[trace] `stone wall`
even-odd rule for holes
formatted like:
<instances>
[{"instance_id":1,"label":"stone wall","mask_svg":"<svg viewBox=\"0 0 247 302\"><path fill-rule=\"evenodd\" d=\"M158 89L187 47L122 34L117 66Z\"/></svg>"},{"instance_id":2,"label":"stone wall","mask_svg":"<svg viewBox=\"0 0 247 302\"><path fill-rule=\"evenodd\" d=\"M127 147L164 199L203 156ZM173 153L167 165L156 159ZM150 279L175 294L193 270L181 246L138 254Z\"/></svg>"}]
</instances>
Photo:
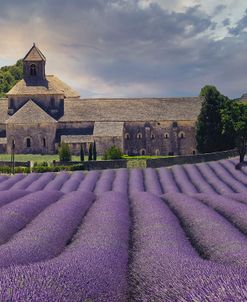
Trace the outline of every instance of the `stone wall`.
<instances>
[{"instance_id":1,"label":"stone wall","mask_svg":"<svg viewBox=\"0 0 247 302\"><path fill-rule=\"evenodd\" d=\"M192 154L196 153L195 128L195 123L192 121L165 121L161 122L131 122L125 123L124 130L124 153L131 155L167 155L172 154L177 155Z\"/></svg>"},{"instance_id":2,"label":"stone wall","mask_svg":"<svg viewBox=\"0 0 247 302\"><path fill-rule=\"evenodd\" d=\"M147 159L147 167L155 168L162 167L166 167L174 165L188 164L192 164L211 161L215 161L232 157L238 156L238 151L236 150L228 150L230 151L217 152L204 154L200 154L187 156L180 156L167 158Z\"/></svg>"},{"instance_id":3,"label":"stone wall","mask_svg":"<svg viewBox=\"0 0 247 302\"><path fill-rule=\"evenodd\" d=\"M32 126L24 124L14 124L16 125L8 124L7 127L7 153L11 153L11 148L13 140L15 144L15 153L24 154L55 154L55 147L56 123L45 123L43 124L37 124ZM29 148L27 140L30 140L30 146Z\"/></svg>"}]
</instances>

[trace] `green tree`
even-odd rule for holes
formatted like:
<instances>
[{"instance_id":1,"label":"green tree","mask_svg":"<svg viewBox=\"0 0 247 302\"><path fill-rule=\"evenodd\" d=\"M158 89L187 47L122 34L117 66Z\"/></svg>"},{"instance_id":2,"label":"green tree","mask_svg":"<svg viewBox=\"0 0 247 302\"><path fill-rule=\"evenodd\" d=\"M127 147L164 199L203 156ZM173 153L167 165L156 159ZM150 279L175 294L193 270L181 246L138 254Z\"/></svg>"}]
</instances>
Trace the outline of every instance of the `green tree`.
<instances>
[{"instance_id":1,"label":"green tree","mask_svg":"<svg viewBox=\"0 0 247 302\"><path fill-rule=\"evenodd\" d=\"M61 162L66 162L71 161L71 154L70 149L68 144L64 142L61 142L61 144L58 151L59 153L59 158Z\"/></svg>"},{"instance_id":2,"label":"green tree","mask_svg":"<svg viewBox=\"0 0 247 302\"><path fill-rule=\"evenodd\" d=\"M0 69L0 97L5 97L6 93L20 80L23 78L23 64L22 60L19 60L15 65L9 66L5 66L1 68Z\"/></svg>"},{"instance_id":3,"label":"green tree","mask_svg":"<svg viewBox=\"0 0 247 302\"><path fill-rule=\"evenodd\" d=\"M82 143L80 146L80 159L82 163L84 160L84 149Z\"/></svg>"},{"instance_id":4,"label":"green tree","mask_svg":"<svg viewBox=\"0 0 247 302\"><path fill-rule=\"evenodd\" d=\"M112 146L104 153L103 158L105 160L110 160L121 159L123 155L122 150L114 145Z\"/></svg>"},{"instance_id":5,"label":"green tree","mask_svg":"<svg viewBox=\"0 0 247 302\"><path fill-rule=\"evenodd\" d=\"M244 161L244 157L246 153L247 147L247 105L242 103L232 102L233 103L228 103L226 107L222 110L223 132L224 133L231 133L231 134L235 139L236 146L238 150L239 154L239 160L240 166Z\"/></svg>"},{"instance_id":6,"label":"green tree","mask_svg":"<svg viewBox=\"0 0 247 302\"><path fill-rule=\"evenodd\" d=\"M93 147L93 160L97 160L97 152L96 147L96 143L94 140Z\"/></svg>"},{"instance_id":7,"label":"green tree","mask_svg":"<svg viewBox=\"0 0 247 302\"><path fill-rule=\"evenodd\" d=\"M202 105L200 114L199 114L196 126L196 132L197 150L201 153L207 153L226 150L234 148L234 140L229 132L223 132L223 125L222 121L221 112L230 100L226 97L220 94L216 87L207 85L201 89L200 96L204 98Z\"/></svg>"},{"instance_id":8,"label":"green tree","mask_svg":"<svg viewBox=\"0 0 247 302\"><path fill-rule=\"evenodd\" d=\"M89 150L88 159L90 162L93 158L93 145L91 142L89 145Z\"/></svg>"}]
</instances>

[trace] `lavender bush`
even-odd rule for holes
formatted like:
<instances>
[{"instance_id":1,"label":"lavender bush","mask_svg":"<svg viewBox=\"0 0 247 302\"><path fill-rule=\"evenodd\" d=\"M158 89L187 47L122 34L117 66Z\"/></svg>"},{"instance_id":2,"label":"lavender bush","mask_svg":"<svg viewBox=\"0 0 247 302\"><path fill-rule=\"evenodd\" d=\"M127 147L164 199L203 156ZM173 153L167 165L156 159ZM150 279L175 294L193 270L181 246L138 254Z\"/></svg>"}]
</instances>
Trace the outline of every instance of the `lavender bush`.
<instances>
[{"instance_id":1,"label":"lavender bush","mask_svg":"<svg viewBox=\"0 0 247 302\"><path fill-rule=\"evenodd\" d=\"M96 194L100 194L109 191L111 191L112 187L112 182L113 184L115 174L114 170L103 170L101 174L99 180L98 180L94 191Z\"/></svg>"},{"instance_id":2,"label":"lavender bush","mask_svg":"<svg viewBox=\"0 0 247 302\"><path fill-rule=\"evenodd\" d=\"M77 190L82 191L87 191L91 192L93 191L95 187L97 182L100 175L100 172L98 171L89 171L88 173L82 181L77 189Z\"/></svg>"},{"instance_id":3,"label":"lavender bush","mask_svg":"<svg viewBox=\"0 0 247 302\"><path fill-rule=\"evenodd\" d=\"M203 257L222 263L242 265L247 265L247 238L236 228L224 218L212 209L193 198L182 194L171 193L163 196L164 199L180 219L182 224L189 235L195 247L196 247Z\"/></svg>"},{"instance_id":4,"label":"lavender bush","mask_svg":"<svg viewBox=\"0 0 247 302\"><path fill-rule=\"evenodd\" d=\"M157 175L157 171L156 170L151 168L148 168L143 170L145 182L146 191L158 196L162 194L163 193L162 190L161 186L159 182L159 179Z\"/></svg>"},{"instance_id":5,"label":"lavender bush","mask_svg":"<svg viewBox=\"0 0 247 302\"><path fill-rule=\"evenodd\" d=\"M42 189L48 191L53 190L60 190L62 186L69 178L70 177L68 173L62 172L60 172L60 173L56 175L57 176Z\"/></svg>"},{"instance_id":6,"label":"lavender bush","mask_svg":"<svg viewBox=\"0 0 247 302\"><path fill-rule=\"evenodd\" d=\"M65 195L56 202L49 206L42 212L29 224L21 231L14 235L10 241L0 247L0 268L18 264L26 264L48 259L56 256L63 251L67 243L71 238L77 229L85 213L92 203L95 198L94 194L90 192L73 192Z\"/></svg>"},{"instance_id":7,"label":"lavender bush","mask_svg":"<svg viewBox=\"0 0 247 302\"><path fill-rule=\"evenodd\" d=\"M36 216L49 205L58 200L63 194L59 192L55 191L48 191L46 192L40 191L33 193L15 200L12 202L0 208L0 244L2 244L9 240L12 235L19 231L24 227Z\"/></svg>"},{"instance_id":8,"label":"lavender bush","mask_svg":"<svg viewBox=\"0 0 247 302\"><path fill-rule=\"evenodd\" d=\"M73 191L76 191L84 177L84 174L80 171L75 171L70 177L62 186L60 190L61 192L65 193L69 193Z\"/></svg>"},{"instance_id":9,"label":"lavender bush","mask_svg":"<svg viewBox=\"0 0 247 302\"><path fill-rule=\"evenodd\" d=\"M131 169L129 172L129 193L131 194L135 192L140 192L145 191L144 184L144 180L143 171L140 169Z\"/></svg>"},{"instance_id":10,"label":"lavender bush","mask_svg":"<svg viewBox=\"0 0 247 302\"><path fill-rule=\"evenodd\" d=\"M11 188L14 184L18 182L25 177L24 175L20 174L13 176L8 178L0 183L0 190L6 190Z\"/></svg>"},{"instance_id":11,"label":"lavender bush","mask_svg":"<svg viewBox=\"0 0 247 302\"><path fill-rule=\"evenodd\" d=\"M157 169L159 177L159 181L160 181L162 187L162 191L165 193L172 192L180 192L180 190L177 185L174 179L170 169L164 168L160 168L158 169Z\"/></svg>"},{"instance_id":12,"label":"lavender bush","mask_svg":"<svg viewBox=\"0 0 247 302\"><path fill-rule=\"evenodd\" d=\"M25 189L33 192L41 190L56 177L55 173L45 172L47 173L43 173L40 178L30 184L30 185Z\"/></svg>"},{"instance_id":13,"label":"lavender bush","mask_svg":"<svg viewBox=\"0 0 247 302\"><path fill-rule=\"evenodd\" d=\"M29 174L22 179L16 183L11 187L12 190L16 190L20 189L24 190L34 182L34 181L38 180L41 175L37 173L33 173Z\"/></svg>"},{"instance_id":14,"label":"lavender bush","mask_svg":"<svg viewBox=\"0 0 247 302\"><path fill-rule=\"evenodd\" d=\"M126 169L120 169L116 171L115 178L112 186L113 188L111 189L115 192L119 192L125 194L129 193L128 192L128 177L129 179L128 170Z\"/></svg>"},{"instance_id":15,"label":"lavender bush","mask_svg":"<svg viewBox=\"0 0 247 302\"><path fill-rule=\"evenodd\" d=\"M176 165L172 167L171 170L174 176L175 181L178 183L181 190L181 192L185 193L186 194L197 193L198 191L186 174L182 166Z\"/></svg>"}]
</instances>

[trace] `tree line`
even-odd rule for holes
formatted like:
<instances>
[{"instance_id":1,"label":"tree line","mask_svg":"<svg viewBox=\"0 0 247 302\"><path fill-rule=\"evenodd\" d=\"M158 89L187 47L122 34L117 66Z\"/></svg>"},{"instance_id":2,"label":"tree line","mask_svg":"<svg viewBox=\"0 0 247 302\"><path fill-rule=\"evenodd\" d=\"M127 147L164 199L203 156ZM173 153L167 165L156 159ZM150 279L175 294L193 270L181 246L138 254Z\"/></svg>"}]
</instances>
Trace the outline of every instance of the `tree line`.
<instances>
[{"instance_id":1,"label":"tree line","mask_svg":"<svg viewBox=\"0 0 247 302\"><path fill-rule=\"evenodd\" d=\"M18 60L16 64L11 66L5 66L0 68L0 98L3 97L5 97L7 92L20 80L23 78L23 65L22 60Z\"/></svg>"},{"instance_id":2,"label":"tree line","mask_svg":"<svg viewBox=\"0 0 247 302\"><path fill-rule=\"evenodd\" d=\"M247 139L247 104L241 102L237 100L231 100L219 92L215 86L206 85L201 89L200 96L203 97L203 101L200 114L199 114L196 126L196 132L197 150L201 153L207 153L227 150L237 148L240 156L240 164L244 162L244 157L246 153Z\"/></svg>"}]
</instances>

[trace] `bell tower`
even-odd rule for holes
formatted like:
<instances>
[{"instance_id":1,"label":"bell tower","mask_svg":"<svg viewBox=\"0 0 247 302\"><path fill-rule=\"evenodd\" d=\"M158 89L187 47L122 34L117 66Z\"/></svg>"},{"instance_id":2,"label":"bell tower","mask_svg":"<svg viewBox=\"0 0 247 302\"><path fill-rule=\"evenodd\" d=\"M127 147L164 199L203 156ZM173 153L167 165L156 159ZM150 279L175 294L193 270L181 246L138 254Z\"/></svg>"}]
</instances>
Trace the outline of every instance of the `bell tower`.
<instances>
[{"instance_id":1,"label":"bell tower","mask_svg":"<svg viewBox=\"0 0 247 302\"><path fill-rule=\"evenodd\" d=\"M23 61L23 71L24 79L27 85L35 85L39 84L40 85L45 84L46 80L45 70L46 58L34 43L32 47L24 58Z\"/></svg>"}]
</instances>

